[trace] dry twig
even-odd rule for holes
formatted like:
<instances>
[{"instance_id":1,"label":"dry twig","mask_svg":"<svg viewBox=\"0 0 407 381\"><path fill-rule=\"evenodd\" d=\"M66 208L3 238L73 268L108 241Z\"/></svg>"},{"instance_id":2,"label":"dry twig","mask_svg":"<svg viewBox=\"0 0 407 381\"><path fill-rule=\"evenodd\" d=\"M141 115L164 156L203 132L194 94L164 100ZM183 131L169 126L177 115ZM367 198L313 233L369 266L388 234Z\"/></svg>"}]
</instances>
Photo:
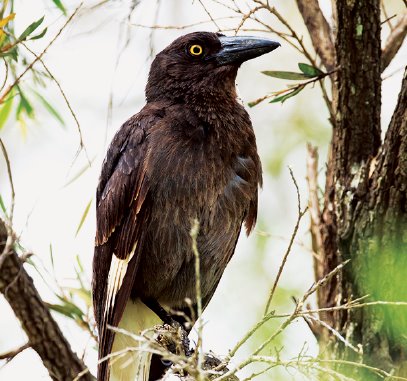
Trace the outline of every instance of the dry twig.
<instances>
[{"instance_id":1,"label":"dry twig","mask_svg":"<svg viewBox=\"0 0 407 381\"><path fill-rule=\"evenodd\" d=\"M23 345L16 349L3 353L0 354L0 360L5 360L8 362L12 360L15 357L26 349L30 348L31 346L31 345L28 341L27 343Z\"/></svg>"},{"instance_id":2,"label":"dry twig","mask_svg":"<svg viewBox=\"0 0 407 381\"><path fill-rule=\"evenodd\" d=\"M318 0L297 0L297 5L311 38L315 51L321 59L323 64L328 71L332 71L335 66L335 49L331 34L331 29L322 12L319 6Z\"/></svg>"},{"instance_id":3,"label":"dry twig","mask_svg":"<svg viewBox=\"0 0 407 381\"><path fill-rule=\"evenodd\" d=\"M290 252L297 233L302 218L308 209L301 210L301 199L298 185L292 170L289 166L290 175L294 183L296 189L297 197L297 204L298 212L296 224L290 240L289 244L285 253L272 288L269 297L267 301L265 310L264 315L267 315L273 297L279 281L283 270Z\"/></svg>"},{"instance_id":4,"label":"dry twig","mask_svg":"<svg viewBox=\"0 0 407 381\"><path fill-rule=\"evenodd\" d=\"M399 50L406 36L407 32L407 14L403 14L397 24L395 25L387 39L384 47L382 51L381 64L381 68L382 72L385 70Z\"/></svg>"}]
</instances>

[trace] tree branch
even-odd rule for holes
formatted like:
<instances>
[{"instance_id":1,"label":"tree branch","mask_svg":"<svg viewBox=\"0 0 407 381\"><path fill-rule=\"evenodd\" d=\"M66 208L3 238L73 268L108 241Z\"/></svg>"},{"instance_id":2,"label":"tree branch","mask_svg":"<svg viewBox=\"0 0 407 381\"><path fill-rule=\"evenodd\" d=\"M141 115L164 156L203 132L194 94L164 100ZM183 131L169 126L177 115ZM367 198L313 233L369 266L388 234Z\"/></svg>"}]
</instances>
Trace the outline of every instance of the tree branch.
<instances>
[{"instance_id":1,"label":"tree branch","mask_svg":"<svg viewBox=\"0 0 407 381\"><path fill-rule=\"evenodd\" d=\"M19 320L27 336L31 347L38 353L44 365L48 370L50 376L53 380L64 381L71 381L85 366L72 350L69 343L65 338L50 312L42 300L33 283L32 279L26 272L20 259L17 254L12 248L5 250L8 237L6 224L0 219L0 256L2 265L0 271L0 291L8 302ZM94 380L92 375L88 374L82 378L86 381Z\"/></svg>"},{"instance_id":2,"label":"tree branch","mask_svg":"<svg viewBox=\"0 0 407 381\"><path fill-rule=\"evenodd\" d=\"M407 32L407 14L403 14L399 21L395 26L387 39L384 47L382 51L381 68L382 72L385 70L399 50L406 36Z\"/></svg>"},{"instance_id":3,"label":"tree branch","mask_svg":"<svg viewBox=\"0 0 407 381\"><path fill-rule=\"evenodd\" d=\"M15 357L26 349L30 348L31 346L31 345L28 341L27 343L13 350L9 351L5 353L1 353L0 356L0 360L5 360L8 362L12 360Z\"/></svg>"},{"instance_id":4,"label":"tree branch","mask_svg":"<svg viewBox=\"0 0 407 381\"><path fill-rule=\"evenodd\" d=\"M304 22L308 30L315 50L318 55L321 59L323 64L328 71L332 71L335 66L335 50L331 35L331 29L322 12L319 6L318 0L296 0L298 8L304 20Z\"/></svg>"},{"instance_id":5,"label":"tree branch","mask_svg":"<svg viewBox=\"0 0 407 381\"><path fill-rule=\"evenodd\" d=\"M397 199L406 196L405 184L407 183L407 160L406 156L407 148L407 111L405 106L407 103L407 69L405 69L402 85L399 95L398 102L389 125L382 148L377 159L372 161L370 169L370 178L373 182L372 189L378 188L384 193L392 192L393 196L397 192L401 194ZM394 208L394 205L387 205L403 216L403 211L398 207Z\"/></svg>"}]
</instances>

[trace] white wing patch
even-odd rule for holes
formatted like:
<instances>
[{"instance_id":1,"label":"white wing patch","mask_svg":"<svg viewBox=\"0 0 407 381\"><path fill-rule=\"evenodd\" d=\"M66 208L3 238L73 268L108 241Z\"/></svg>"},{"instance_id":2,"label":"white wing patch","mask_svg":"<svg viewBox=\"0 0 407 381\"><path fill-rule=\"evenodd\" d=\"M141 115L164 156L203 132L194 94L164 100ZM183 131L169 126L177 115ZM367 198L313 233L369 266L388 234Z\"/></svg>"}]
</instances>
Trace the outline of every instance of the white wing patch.
<instances>
[{"instance_id":1,"label":"white wing patch","mask_svg":"<svg viewBox=\"0 0 407 381\"><path fill-rule=\"evenodd\" d=\"M130 336L123 333L116 333L111 353L121 353L126 351L126 349L134 349L119 357L113 357L110 363L111 365L110 381L148 381L150 368L151 354L148 342L140 342L135 340ZM153 327L158 324L163 324L157 315L138 299L134 302L130 301L127 303L121 320L119 324L119 328L134 334L138 335L142 332ZM135 351L134 348L140 348Z\"/></svg>"},{"instance_id":2,"label":"white wing patch","mask_svg":"<svg viewBox=\"0 0 407 381\"><path fill-rule=\"evenodd\" d=\"M134 255L137 246L137 242L136 242L131 252L126 259L120 259L113 253L109 271L108 278L108 283L104 314L107 316L109 312L114 306L116 296L120 289L127 271L128 264Z\"/></svg>"}]
</instances>

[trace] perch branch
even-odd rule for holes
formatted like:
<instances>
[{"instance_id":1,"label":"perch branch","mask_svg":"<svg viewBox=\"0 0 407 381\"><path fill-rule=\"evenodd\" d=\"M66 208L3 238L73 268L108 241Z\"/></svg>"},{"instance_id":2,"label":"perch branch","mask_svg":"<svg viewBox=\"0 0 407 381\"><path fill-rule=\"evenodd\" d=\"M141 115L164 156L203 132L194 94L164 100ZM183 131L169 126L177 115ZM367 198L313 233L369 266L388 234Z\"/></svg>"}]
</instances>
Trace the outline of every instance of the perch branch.
<instances>
[{"instance_id":1,"label":"perch branch","mask_svg":"<svg viewBox=\"0 0 407 381\"><path fill-rule=\"evenodd\" d=\"M31 347L37 352L48 371L50 376L53 380L64 381L71 381L75 375L85 368L83 363L72 350L69 344L39 294L35 287L32 279L25 270L21 260L11 246L9 251L5 252L5 243L8 239L8 230L4 222L0 219L0 250L2 253L0 257L3 261L0 273L0 291L10 305L21 324L28 338ZM85 381L95 380L92 375L88 374L84 378Z\"/></svg>"},{"instance_id":2,"label":"perch branch","mask_svg":"<svg viewBox=\"0 0 407 381\"><path fill-rule=\"evenodd\" d=\"M315 50L318 55L321 59L323 64L328 71L332 71L335 66L335 50L331 35L331 29L319 6L318 0L296 0L298 8L304 20L304 22L308 30Z\"/></svg>"}]
</instances>

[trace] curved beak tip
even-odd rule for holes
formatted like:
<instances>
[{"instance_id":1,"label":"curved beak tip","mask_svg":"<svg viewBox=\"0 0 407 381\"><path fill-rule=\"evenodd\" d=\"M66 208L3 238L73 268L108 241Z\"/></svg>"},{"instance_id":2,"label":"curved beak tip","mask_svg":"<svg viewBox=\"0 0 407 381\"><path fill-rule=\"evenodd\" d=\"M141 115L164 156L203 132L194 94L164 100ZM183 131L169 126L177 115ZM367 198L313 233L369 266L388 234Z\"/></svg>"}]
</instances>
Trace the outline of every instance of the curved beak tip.
<instances>
[{"instance_id":1,"label":"curved beak tip","mask_svg":"<svg viewBox=\"0 0 407 381\"><path fill-rule=\"evenodd\" d=\"M277 41L271 40L267 38L248 36L243 37L239 36L230 37L226 36L220 36L219 39L221 43L221 47L220 52L216 53L215 57L219 65L232 64L240 64L246 61L270 52L281 46L281 44Z\"/></svg>"}]
</instances>

